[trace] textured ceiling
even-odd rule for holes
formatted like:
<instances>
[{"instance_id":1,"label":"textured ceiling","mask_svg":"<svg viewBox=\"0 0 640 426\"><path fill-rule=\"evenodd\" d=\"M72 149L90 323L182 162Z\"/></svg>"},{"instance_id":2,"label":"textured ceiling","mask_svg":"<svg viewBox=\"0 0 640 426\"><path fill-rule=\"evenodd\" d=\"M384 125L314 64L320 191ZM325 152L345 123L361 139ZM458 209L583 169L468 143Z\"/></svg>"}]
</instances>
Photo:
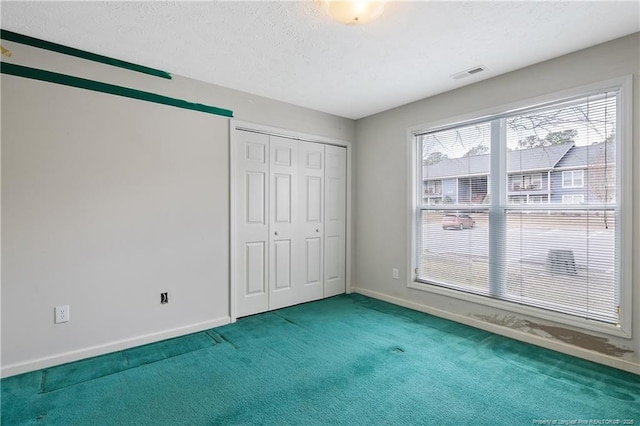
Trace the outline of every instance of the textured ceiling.
<instances>
[{"instance_id":1,"label":"textured ceiling","mask_svg":"<svg viewBox=\"0 0 640 426\"><path fill-rule=\"evenodd\" d=\"M333 22L318 2L261 1L254 2L17 2L1 1L1 28L8 30L232 88L349 118L356 119L632 33L640 31L640 3L636 1L503 2L455 1L389 2L380 20L361 26L348 26ZM450 75L483 64L487 71L459 80L452 79Z\"/></svg>"}]
</instances>

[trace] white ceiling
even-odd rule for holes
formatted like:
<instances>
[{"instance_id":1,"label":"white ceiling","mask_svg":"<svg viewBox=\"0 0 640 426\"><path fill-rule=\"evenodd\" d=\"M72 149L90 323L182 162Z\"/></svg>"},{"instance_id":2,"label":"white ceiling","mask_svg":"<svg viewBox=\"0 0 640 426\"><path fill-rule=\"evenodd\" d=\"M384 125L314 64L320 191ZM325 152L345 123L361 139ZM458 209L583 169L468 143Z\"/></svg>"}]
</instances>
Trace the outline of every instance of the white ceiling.
<instances>
[{"instance_id":1,"label":"white ceiling","mask_svg":"<svg viewBox=\"0 0 640 426\"><path fill-rule=\"evenodd\" d=\"M333 22L319 3L314 1L154 2L11 2L2 0L1 4L1 25L4 29L232 88L349 118L356 119L626 35L640 31L640 2L584 1L505 2L453 1L388 2L383 15L378 21L362 26L349 26ZM459 80L452 79L450 75L483 64L487 71Z\"/></svg>"}]
</instances>

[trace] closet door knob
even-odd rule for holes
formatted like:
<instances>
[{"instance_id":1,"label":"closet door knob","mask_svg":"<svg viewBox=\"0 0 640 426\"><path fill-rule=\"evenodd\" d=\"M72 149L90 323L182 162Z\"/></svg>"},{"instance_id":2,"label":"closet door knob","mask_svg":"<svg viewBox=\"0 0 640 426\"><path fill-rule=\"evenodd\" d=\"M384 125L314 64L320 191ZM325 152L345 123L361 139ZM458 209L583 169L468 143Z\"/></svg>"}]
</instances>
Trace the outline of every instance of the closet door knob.
<instances>
[{"instance_id":1,"label":"closet door knob","mask_svg":"<svg viewBox=\"0 0 640 426\"><path fill-rule=\"evenodd\" d=\"M278 233L279 232L274 232L274 236L275 234L277 237Z\"/></svg>"},{"instance_id":2,"label":"closet door knob","mask_svg":"<svg viewBox=\"0 0 640 426\"><path fill-rule=\"evenodd\" d=\"M319 231L319 229L316 229L317 234Z\"/></svg>"}]
</instances>

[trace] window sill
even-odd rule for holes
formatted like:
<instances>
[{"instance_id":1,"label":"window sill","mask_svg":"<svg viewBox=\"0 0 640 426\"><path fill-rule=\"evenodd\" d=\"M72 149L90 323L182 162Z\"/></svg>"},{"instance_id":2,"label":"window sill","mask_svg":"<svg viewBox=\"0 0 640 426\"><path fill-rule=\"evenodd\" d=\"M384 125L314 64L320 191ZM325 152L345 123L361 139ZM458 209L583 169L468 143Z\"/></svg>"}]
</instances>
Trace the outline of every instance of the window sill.
<instances>
[{"instance_id":1,"label":"window sill","mask_svg":"<svg viewBox=\"0 0 640 426\"><path fill-rule=\"evenodd\" d=\"M515 303L503 300L494 299L489 297L465 292L416 281L412 281L407 284L408 288L427 292L457 299L510 312L517 315L523 315L539 319L555 322L562 325L571 326L581 329L606 334L612 336L630 339L631 335L629 331L622 328L622 327L581 318L561 313Z\"/></svg>"}]
</instances>

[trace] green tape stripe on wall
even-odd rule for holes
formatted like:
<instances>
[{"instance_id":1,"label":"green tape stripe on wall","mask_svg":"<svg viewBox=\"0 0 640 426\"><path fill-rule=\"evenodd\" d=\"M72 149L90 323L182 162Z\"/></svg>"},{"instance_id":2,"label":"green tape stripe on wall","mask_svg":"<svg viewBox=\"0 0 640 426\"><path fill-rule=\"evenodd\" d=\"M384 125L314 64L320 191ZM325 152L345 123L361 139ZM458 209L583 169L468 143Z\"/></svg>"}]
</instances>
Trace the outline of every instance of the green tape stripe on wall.
<instances>
[{"instance_id":1,"label":"green tape stripe on wall","mask_svg":"<svg viewBox=\"0 0 640 426\"><path fill-rule=\"evenodd\" d=\"M150 102L217 115L228 117L233 117L233 112L229 110L197 103L190 102L152 93L110 84L43 70L2 62L0 65L0 72L4 74L33 79L104 93Z\"/></svg>"},{"instance_id":2,"label":"green tape stripe on wall","mask_svg":"<svg viewBox=\"0 0 640 426\"><path fill-rule=\"evenodd\" d=\"M164 71L159 70L135 64L104 56L39 39L5 30L0 30L0 38L6 40L52 51L110 65L163 78L170 79L172 78L170 74Z\"/></svg>"}]
</instances>

